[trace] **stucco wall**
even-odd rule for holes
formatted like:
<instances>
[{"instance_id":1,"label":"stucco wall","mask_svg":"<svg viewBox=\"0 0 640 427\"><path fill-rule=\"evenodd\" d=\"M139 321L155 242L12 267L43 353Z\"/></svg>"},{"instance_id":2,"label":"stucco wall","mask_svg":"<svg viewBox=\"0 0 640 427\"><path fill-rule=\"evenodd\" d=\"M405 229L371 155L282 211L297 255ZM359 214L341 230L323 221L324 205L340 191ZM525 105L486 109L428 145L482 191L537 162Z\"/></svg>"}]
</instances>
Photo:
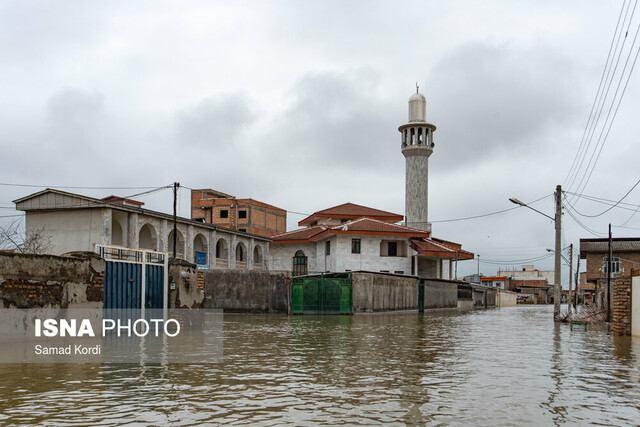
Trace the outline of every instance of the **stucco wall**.
<instances>
[{"instance_id":1,"label":"stucco wall","mask_svg":"<svg viewBox=\"0 0 640 427\"><path fill-rule=\"evenodd\" d=\"M9 307L26 308L40 307L61 308L103 308L103 291L102 286L105 267L105 261L93 254L82 254L75 257L43 255L20 254L0 252L0 307L5 308Z\"/></svg>"},{"instance_id":2,"label":"stucco wall","mask_svg":"<svg viewBox=\"0 0 640 427\"><path fill-rule=\"evenodd\" d=\"M298 250L302 250L307 258L309 272L316 272L320 271L317 265L316 258L316 243L307 243L303 244L269 244L270 262L270 270L291 271L292 269L292 261L293 257Z\"/></svg>"},{"instance_id":3,"label":"stucco wall","mask_svg":"<svg viewBox=\"0 0 640 427\"><path fill-rule=\"evenodd\" d=\"M404 274L408 275L411 274L411 256L417 253L412 249L408 247L408 239L399 239L387 238L383 239L380 237L364 235L337 235L332 242L332 249L334 244L336 247L337 258L334 264L336 272L364 270L377 272L384 271L391 273ZM380 256L380 247L382 240L397 240L407 247L408 256ZM352 239L361 239L361 254L356 254L351 253L352 247Z\"/></svg>"},{"instance_id":4,"label":"stucco wall","mask_svg":"<svg viewBox=\"0 0 640 427\"><path fill-rule=\"evenodd\" d=\"M252 271L242 270L210 270L204 272L204 290L205 298L203 308L211 308L222 309L227 312L288 313L290 286L290 278L287 272Z\"/></svg>"},{"instance_id":5,"label":"stucco wall","mask_svg":"<svg viewBox=\"0 0 640 427\"><path fill-rule=\"evenodd\" d=\"M111 221L109 209L93 209L85 209L45 212L31 212L26 216L25 225L25 230L27 234L36 230L44 229L44 236L50 236L52 245L50 253L57 255L73 251L91 251L93 243L102 244L109 244L111 236Z\"/></svg>"},{"instance_id":6,"label":"stucco wall","mask_svg":"<svg viewBox=\"0 0 640 427\"><path fill-rule=\"evenodd\" d=\"M352 309L353 313L364 312L372 312L402 310L413 310L418 308L418 278L381 274L357 272L352 274Z\"/></svg>"},{"instance_id":7,"label":"stucco wall","mask_svg":"<svg viewBox=\"0 0 640 427\"><path fill-rule=\"evenodd\" d=\"M451 282L440 280L424 280L423 282L425 286L424 299L424 309L445 308L456 308L458 299L458 286L456 282Z\"/></svg>"},{"instance_id":8,"label":"stucco wall","mask_svg":"<svg viewBox=\"0 0 640 427\"><path fill-rule=\"evenodd\" d=\"M496 307L509 307L517 305L517 294L514 292L503 290L498 290L496 297Z\"/></svg>"}]
</instances>

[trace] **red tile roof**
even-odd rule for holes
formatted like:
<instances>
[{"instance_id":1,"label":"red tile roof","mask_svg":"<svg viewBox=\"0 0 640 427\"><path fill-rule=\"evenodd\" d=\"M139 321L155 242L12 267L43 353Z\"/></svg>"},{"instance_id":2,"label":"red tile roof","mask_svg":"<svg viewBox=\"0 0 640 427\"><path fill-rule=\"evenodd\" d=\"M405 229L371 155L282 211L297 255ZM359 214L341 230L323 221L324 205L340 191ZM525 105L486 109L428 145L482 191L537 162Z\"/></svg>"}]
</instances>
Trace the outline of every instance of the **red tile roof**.
<instances>
[{"instance_id":1,"label":"red tile roof","mask_svg":"<svg viewBox=\"0 0 640 427\"><path fill-rule=\"evenodd\" d=\"M403 215L393 213L350 203L344 203L344 204L316 212L298 223L301 226L308 225L318 218L355 219L366 217L395 222L403 220Z\"/></svg>"},{"instance_id":2,"label":"red tile roof","mask_svg":"<svg viewBox=\"0 0 640 427\"><path fill-rule=\"evenodd\" d=\"M455 258L457 253L458 260L472 259L476 256L472 253L461 249L461 245L456 243L434 238L425 238L421 239L411 239L411 245L412 249L416 250L419 255L427 255L451 258Z\"/></svg>"},{"instance_id":3,"label":"red tile roof","mask_svg":"<svg viewBox=\"0 0 640 427\"><path fill-rule=\"evenodd\" d=\"M387 223L379 220L368 218L362 218L348 222L328 228L324 226L317 226L305 228L281 234L273 237L273 244L311 242L327 235L346 234L387 236L404 238L419 237L427 237L430 235L426 231L400 225Z\"/></svg>"},{"instance_id":4,"label":"red tile roof","mask_svg":"<svg viewBox=\"0 0 640 427\"><path fill-rule=\"evenodd\" d=\"M290 242L311 241L311 238L323 232L328 227L322 226L316 226L312 227L304 228L292 231L277 235L273 237L273 243L286 243Z\"/></svg>"}]
</instances>

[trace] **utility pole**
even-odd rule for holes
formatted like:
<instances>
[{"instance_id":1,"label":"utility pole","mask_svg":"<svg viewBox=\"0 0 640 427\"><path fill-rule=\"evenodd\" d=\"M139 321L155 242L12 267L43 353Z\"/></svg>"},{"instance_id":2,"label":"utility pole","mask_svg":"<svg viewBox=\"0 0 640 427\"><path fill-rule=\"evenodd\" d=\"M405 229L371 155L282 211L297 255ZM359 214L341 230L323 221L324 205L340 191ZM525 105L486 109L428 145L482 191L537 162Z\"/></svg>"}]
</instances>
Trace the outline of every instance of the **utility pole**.
<instances>
[{"instance_id":1,"label":"utility pole","mask_svg":"<svg viewBox=\"0 0 640 427\"><path fill-rule=\"evenodd\" d=\"M561 185L557 185L555 196L556 201L555 224L555 254L554 277L554 320L559 321L560 317L561 291L561 227L562 205L562 192Z\"/></svg>"},{"instance_id":2,"label":"utility pole","mask_svg":"<svg viewBox=\"0 0 640 427\"><path fill-rule=\"evenodd\" d=\"M176 258L177 242L177 191L180 185L180 184L174 181L173 190L174 194L173 209L173 258Z\"/></svg>"},{"instance_id":3,"label":"utility pole","mask_svg":"<svg viewBox=\"0 0 640 427\"><path fill-rule=\"evenodd\" d=\"M572 271L573 265L573 243L571 243L570 246L569 268L569 288L568 303L568 307L569 313L571 313L572 307L572 299L573 301L572 295L573 269Z\"/></svg>"},{"instance_id":4,"label":"utility pole","mask_svg":"<svg viewBox=\"0 0 640 427\"><path fill-rule=\"evenodd\" d=\"M480 271L480 256L478 253L477 269L478 283L481 284Z\"/></svg>"},{"instance_id":5,"label":"utility pole","mask_svg":"<svg viewBox=\"0 0 640 427\"><path fill-rule=\"evenodd\" d=\"M607 322L611 322L611 314L612 296L611 282L612 270L612 237L611 224L609 224L609 231L608 250L607 273L607 289L606 296L607 318Z\"/></svg>"}]
</instances>

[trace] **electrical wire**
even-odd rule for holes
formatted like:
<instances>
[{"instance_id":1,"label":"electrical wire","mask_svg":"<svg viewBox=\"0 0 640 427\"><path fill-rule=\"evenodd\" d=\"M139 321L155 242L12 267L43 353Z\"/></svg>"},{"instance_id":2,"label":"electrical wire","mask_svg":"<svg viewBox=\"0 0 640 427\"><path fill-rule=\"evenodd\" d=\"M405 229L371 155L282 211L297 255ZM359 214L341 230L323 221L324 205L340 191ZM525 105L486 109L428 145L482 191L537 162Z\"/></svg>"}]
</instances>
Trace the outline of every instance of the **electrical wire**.
<instances>
[{"instance_id":1,"label":"electrical wire","mask_svg":"<svg viewBox=\"0 0 640 427\"><path fill-rule=\"evenodd\" d=\"M620 24L623 12L625 8L626 0L624 0L622 4L612 39L610 44L608 53L602 73L597 91L583 133L579 146L569 171L563 182L563 186L566 184L573 171L578 159L580 158L580 154L586 140L587 131L590 127L591 122L595 108L598 103L598 101L605 78L606 72L609 67L609 62Z\"/></svg>"},{"instance_id":2,"label":"electrical wire","mask_svg":"<svg viewBox=\"0 0 640 427\"><path fill-rule=\"evenodd\" d=\"M627 86L634 69L640 49L637 51L622 92L618 98L617 97L630 59L640 31L640 25L639 25L630 48L622 71L619 77L615 92L611 100L604 123L601 129L597 140L586 167L578 184L575 188L580 192L584 190L588 184L602 152L602 150L607 140L621 103L626 91ZM620 51L604 97L602 103L596 122L596 127L602 112L612 83L620 61L631 23L637 4L636 0L631 15ZM581 168L595 133L595 126L594 126L583 158L580 166ZM612 117L611 114L615 104L615 110ZM570 187L575 181L575 176Z\"/></svg>"},{"instance_id":3,"label":"electrical wire","mask_svg":"<svg viewBox=\"0 0 640 427\"><path fill-rule=\"evenodd\" d=\"M593 235L597 237L602 237L606 235L603 233L599 233L591 229L585 225L572 213L572 209L566 209L566 211L574 220L579 225L584 229Z\"/></svg>"},{"instance_id":4,"label":"electrical wire","mask_svg":"<svg viewBox=\"0 0 640 427\"><path fill-rule=\"evenodd\" d=\"M570 203L567 198L563 195L563 197L571 207L575 213L576 212L579 215L584 217L593 218L598 217L608 212L614 208L628 196L640 183L640 178L625 194L624 196L613 205L606 209L602 212L598 214L594 215L591 215L583 214L576 209L575 206Z\"/></svg>"},{"instance_id":5,"label":"electrical wire","mask_svg":"<svg viewBox=\"0 0 640 427\"><path fill-rule=\"evenodd\" d=\"M494 215L502 213L520 208L521 206L513 206L515 207L505 209L484 214L460 218L431 221L429 222L433 223L437 223L452 222L461 221L480 218ZM544 199L550 196L550 194L542 197L526 204L532 204Z\"/></svg>"},{"instance_id":6,"label":"electrical wire","mask_svg":"<svg viewBox=\"0 0 640 427\"><path fill-rule=\"evenodd\" d=\"M11 183L0 183L0 186L17 187L43 188L69 189L111 189L115 190L132 189L151 189L156 187L112 187L90 186L66 186L44 185L23 184Z\"/></svg>"}]
</instances>

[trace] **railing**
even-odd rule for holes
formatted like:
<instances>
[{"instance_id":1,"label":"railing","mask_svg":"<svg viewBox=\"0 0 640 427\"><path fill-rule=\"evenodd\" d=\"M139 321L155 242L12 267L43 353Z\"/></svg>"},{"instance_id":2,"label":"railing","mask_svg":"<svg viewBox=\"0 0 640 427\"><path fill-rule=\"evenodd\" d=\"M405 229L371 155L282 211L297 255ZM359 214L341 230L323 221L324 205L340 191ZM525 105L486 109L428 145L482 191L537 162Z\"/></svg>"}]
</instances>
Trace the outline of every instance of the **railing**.
<instances>
[{"instance_id":1,"label":"railing","mask_svg":"<svg viewBox=\"0 0 640 427\"><path fill-rule=\"evenodd\" d=\"M108 260L127 262L165 265L168 255L167 253L141 249L133 249L116 246L100 245L95 244L95 252L100 255L103 259Z\"/></svg>"},{"instance_id":2,"label":"railing","mask_svg":"<svg viewBox=\"0 0 640 427\"><path fill-rule=\"evenodd\" d=\"M243 261L236 261L236 265L235 263L236 269L246 269L247 267L247 262Z\"/></svg>"},{"instance_id":3,"label":"railing","mask_svg":"<svg viewBox=\"0 0 640 427\"><path fill-rule=\"evenodd\" d=\"M228 261L227 259L217 258L215 260L215 266L221 268L228 268Z\"/></svg>"}]
</instances>

